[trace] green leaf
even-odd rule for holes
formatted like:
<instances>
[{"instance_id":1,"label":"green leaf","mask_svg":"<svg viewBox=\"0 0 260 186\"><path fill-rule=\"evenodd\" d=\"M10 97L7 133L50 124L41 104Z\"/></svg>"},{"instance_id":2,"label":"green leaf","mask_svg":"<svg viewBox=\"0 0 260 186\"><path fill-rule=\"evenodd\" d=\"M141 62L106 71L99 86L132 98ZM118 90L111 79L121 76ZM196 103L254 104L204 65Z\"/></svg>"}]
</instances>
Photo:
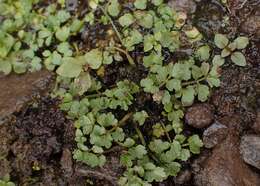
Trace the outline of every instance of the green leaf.
<instances>
[{"instance_id":1,"label":"green leaf","mask_svg":"<svg viewBox=\"0 0 260 186\"><path fill-rule=\"evenodd\" d=\"M131 147L129 150L129 154L133 157L131 158L137 159L135 158L142 159L147 153L146 148L142 145L138 145L135 147Z\"/></svg>"},{"instance_id":2,"label":"green leaf","mask_svg":"<svg viewBox=\"0 0 260 186\"><path fill-rule=\"evenodd\" d=\"M108 10L107 8L109 14L114 17L118 16L120 12L121 7L119 3L118 4L118 0L110 0L110 2L108 6Z\"/></svg>"},{"instance_id":3,"label":"green leaf","mask_svg":"<svg viewBox=\"0 0 260 186\"><path fill-rule=\"evenodd\" d=\"M151 50L151 48L152 50L155 44L156 44L156 40L155 40L154 36L149 34L150 35L145 35L144 38L144 52L147 52Z\"/></svg>"},{"instance_id":4,"label":"green leaf","mask_svg":"<svg viewBox=\"0 0 260 186\"><path fill-rule=\"evenodd\" d=\"M19 62L12 62L13 69L15 73L20 74L25 73L27 69L27 65L25 63Z\"/></svg>"},{"instance_id":5,"label":"green leaf","mask_svg":"<svg viewBox=\"0 0 260 186\"><path fill-rule=\"evenodd\" d=\"M154 83L153 80L149 78L144 78L146 79L142 79L140 83L140 84L144 89L145 92L155 93L159 91L159 88L155 86L154 87Z\"/></svg>"},{"instance_id":6,"label":"green leaf","mask_svg":"<svg viewBox=\"0 0 260 186\"><path fill-rule=\"evenodd\" d=\"M88 65L89 63L90 68L94 69L98 69L102 64L103 57L102 52L98 49L92 49L92 50L86 53L85 55L85 59L87 63Z\"/></svg>"},{"instance_id":7,"label":"green leaf","mask_svg":"<svg viewBox=\"0 0 260 186\"><path fill-rule=\"evenodd\" d=\"M154 140L151 142L150 142L149 146L150 150L158 154L159 154L168 149L169 149L170 145L170 143L168 142L164 142L160 139L156 139Z\"/></svg>"},{"instance_id":8,"label":"green leaf","mask_svg":"<svg viewBox=\"0 0 260 186\"><path fill-rule=\"evenodd\" d=\"M147 0L135 0L134 5L137 9L141 9L142 10L146 9L147 4Z\"/></svg>"},{"instance_id":9,"label":"green leaf","mask_svg":"<svg viewBox=\"0 0 260 186\"><path fill-rule=\"evenodd\" d=\"M190 156L190 151L187 149L182 149L181 151L180 160L185 161L186 161L190 158L191 154Z\"/></svg>"},{"instance_id":10,"label":"green leaf","mask_svg":"<svg viewBox=\"0 0 260 186\"><path fill-rule=\"evenodd\" d=\"M157 181L155 182L160 182L166 179L167 177L167 176L163 168L159 167L155 167L154 169L147 171L145 171L145 176L144 176L147 181L150 182Z\"/></svg>"},{"instance_id":11,"label":"green leaf","mask_svg":"<svg viewBox=\"0 0 260 186\"><path fill-rule=\"evenodd\" d=\"M137 20L139 25L143 27L148 29L152 28L153 24L153 19L154 19L152 15L146 12L140 11L136 11L134 14L134 15Z\"/></svg>"},{"instance_id":12,"label":"green leaf","mask_svg":"<svg viewBox=\"0 0 260 186\"><path fill-rule=\"evenodd\" d=\"M248 37L244 37L242 36L237 38L232 42L236 43L236 48L238 49L242 49L246 48L249 43L249 41Z\"/></svg>"},{"instance_id":13,"label":"green leaf","mask_svg":"<svg viewBox=\"0 0 260 186\"><path fill-rule=\"evenodd\" d=\"M6 75L8 75L12 70L12 66L10 62L6 61L4 61L0 60L0 72L2 72Z\"/></svg>"},{"instance_id":14,"label":"green leaf","mask_svg":"<svg viewBox=\"0 0 260 186\"><path fill-rule=\"evenodd\" d=\"M224 48L221 53L221 57L224 58L230 55L231 53L230 49L228 48Z\"/></svg>"},{"instance_id":15,"label":"green leaf","mask_svg":"<svg viewBox=\"0 0 260 186\"><path fill-rule=\"evenodd\" d=\"M179 163L175 162L169 162L171 163L167 163L164 168L165 168L165 173L166 171L167 175L172 176L177 176L177 175L181 169L181 165Z\"/></svg>"},{"instance_id":16,"label":"green leaf","mask_svg":"<svg viewBox=\"0 0 260 186\"><path fill-rule=\"evenodd\" d=\"M199 137L198 135L194 135L188 138L188 142L190 150L193 154L198 154L200 153L200 149L203 145L202 141Z\"/></svg>"},{"instance_id":17,"label":"green leaf","mask_svg":"<svg viewBox=\"0 0 260 186\"><path fill-rule=\"evenodd\" d=\"M191 79L191 73L190 66L191 65L178 63L174 65L172 71L171 76L172 74L172 77L182 80L187 80Z\"/></svg>"},{"instance_id":18,"label":"green leaf","mask_svg":"<svg viewBox=\"0 0 260 186\"><path fill-rule=\"evenodd\" d=\"M146 118L148 118L148 116L147 112L143 110L144 111L137 112L133 115L133 119L134 121L139 123L140 127L141 126L145 123Z\"/></svg>"},{"instance_id":19,"label":"green leaf","mask_svg":"<svg viewBox=\"0 0 260 186\"><path fill-rule=\"evenodd\" d=\"M107 113L106 114L104 113L102 114L97 117L97 121L101 126L106 127L111 126L115 126L118 122L118 121L115 117L111 112Z\"/></svg>"},{"instance_id":20,"label":"green leaf","mask_svg":"<svg viewBox=\"0 0 260 186\"><path fill-rule=\"evenodd\" d=\"M124 133L123 129L118 127L115 132L112 133L112 137L114 140L114 141L118 142L122 142L123 141L125 137L125 133Z\"/></svg>"},{"instance_id":21,"label":"green leaf","mask_svg":"<svg viewBox=\"0 0 260 186\"><path fill-rule=\"evenodd\" d=\"M63 26L63 27L58 29L55 34L55 35L58 40L63 42L67 40L70 34L70 28L65 26Z\"/></svg>"},{"instance_id":22,"label":"green leaf","mask_svg":"<svg viewBox=\"0 0 260 186\"><path fill-rule=\"evenodd\" d=\"M196 80L198 80L201 76L202 78L203 74L200 67L199 67L195 65L193 65L192 68L192 77Z\"/></svg>"},{"instance_id":23,"label":"green leaf","mask_svg":"<svg viewBox=\"0 0 260 186\"><path fill-rule=\"evenodd\" d=\"M87 72L83 72L85 73L81 73L78 78L77 78L74 80L78 87L79 87L79 91L78 93L79 95L83 95L91 86L92 83L90 74Z\"/></svg>"},{"instance_id":24,"label":"green leaf","mask_svg":"<svg viewBox=\"0 0 260 186\"><path fill-rule=\"evenodd\" d=\"M209 87L207 85L199 84L197 86L197 90L198 98L201 102L205 102L208 98L209 94Z\"/></svg>"},{"instance_id":25,"label":"green leaf","mask_svg":"<svg viewBox=\"0 0 260 186\"><path fill-rule=\"evenodd\" d=\"M168 81L167 80L166 87L169 91L173 91L173 90L177 91L181 90L182 86L181 88L181 81L177 79L172 79Z\"/></svg>"},{"instance_id":26,"label":"green leaf","mask_svg":"<svg viewBox=\"0 0 260 186\"><path fill-rule=\"evenodd\" d=\"M234 52L231 56L231 58L232 62L239 66L246 66L246 60L244 55L240 52Z\"/></svg>"},{"instance_id":27,"label":"green leaf","mask_svg":"<svg viewBox=\"0 0 260 186\"><path fill-rule=\"evenodd\" d=\"M72 78L74 77L78 77L80 73L82 70L82 65L79 63L78 63L76 59L71 57L70 57L63 58L63 62L59 68L57 69L56 73L61 76L64 77Z\"/></svg>"},{"instance_id":28,"label":"green leaf","mask_svg":"<svg viewBox=\"0 0 260 186\"><path fill-rule=\"evenodd\" d=\"M156 6L158 6L162 4L163 2L163 0L152 0L152 3Z\"/></svg>"},{"instance_id":29,"label":"green leaf","mask_svg":"<svg viewBox=\"0 0 260 186\"><path fill-rule=\"evenodd\" d=\"M121 26L126 27L130 26L133 22L134 24L134 18L132 14L128 13L125 14L119 18L119 22Z\"/></svg>"},{"instance_id":30,"label":"green leaf","mask_svg":"<svg viewBox=\"0 0 260 186\"><path fill-rule=\"evenodd\" d=\"M228 45L229 41L227 37L225 35L221 34L216 34L214 40L215 43L218 48L222 49L226 47Z\"/></svg>"},{"instance_id":31,"label":"green leaf","mask_svg":"<svg viewBox=\"0 0 260 186\"><path fill-rule=\"evenodd\" d=\"M186 88L182 89L182 96L181 100L183 105L185 106L189 106L193 104L194 99L195 91L193 86L189 86Z\"/></svg>"},{"instance_id":32,"label":"green leaf","mask_svg":"<svg viewBox=\"0 0 260 186\"><path fill-rule=\"evenodd\" d=\"M154 52L150 53L148 56L144 56L143 61L145 67L150 67L154 65L162 65L163 60L163 56L162 58L159 54L157 54Z\"/></svg>"},{"instance_id":33,"label":"green leaf","mask_svg":"<svg viewBox=\"0 0 260 186\"><path fill-rule=\"evenodd\" d=\"M225 60L224 58L223 58L219 55L215 55L212 61L213 65L216 66L222 66L224 64Z\"/></svg>"},{"instance_id":34,"label":"green leaf","mask_svg":"<svg viewBox=\"0 0 260 186\"><path fill-rule=\"evenodd\" d=\"M208 45L203 45L205 46L201 46L196 52L196 56L202 61L208 60L210 56L210 49Z\"/></svg>"}]
</instances>

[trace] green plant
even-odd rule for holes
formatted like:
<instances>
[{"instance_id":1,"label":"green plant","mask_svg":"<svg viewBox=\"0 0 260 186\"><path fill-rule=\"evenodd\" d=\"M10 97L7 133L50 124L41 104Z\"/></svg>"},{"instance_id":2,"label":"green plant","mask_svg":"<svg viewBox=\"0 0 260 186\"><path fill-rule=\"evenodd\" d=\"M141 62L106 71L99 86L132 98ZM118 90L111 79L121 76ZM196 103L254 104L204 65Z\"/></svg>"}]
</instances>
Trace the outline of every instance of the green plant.
<instances>
[{"instance_id":1,"label":"green plant","mask_svg":"<svg viewBox=\"0 0 260 186\"><path fill-rule=\"evenodd\" d=\"M240 52L236 50L240 50L246 48L249 43L249 39L246 37L241 36L236 38L233 42L230 42L226 36L222 34L216 34L214 40L215 43L218 48L222 49L221 56L223 58L230 56L231 56L231 61L237 65L240 66L244 66L246 65L246 61L245 56Z\"/></svg>"},{"instance_id":2,"label":"green plant","mask_svg":"<svg viewBox=\"0 0 260 186\"><path fill-rule=\"evenodd\" d=\"M210 95L212 89L220 85L220 75L219 70L225 61L224 57L231 55L231 60L243 67L245 63L234 49L244 49L248 43L245 37L240 37L231 43L222 35L216 35L215 40L217 46L223 50L221 55L215 55L208 43L202 40L203 36L196 27L185 25L187 14L176 12L162 0L134 0L132 9L123 10L123 5L117 0L89 0L86 15L72 14L66 11L64 1L60 1L38 9L31 8L39 2L37 0L13 1L0 1L0 8L5 7L0 13L4 20L0 27L0 71L8 74L12 72L21 73L37 71L44 67L57 74L56 85L51 96L59 97L62 101L59 108L66 112L68 118L74 121L76 130L75 139L77 146L73 154L75 160L86 164L92 167L103 166L106 162L107 151L116 145L123 148L120 162L127 169L119 180L120 185L149 185L153 182L160 182L171 176L176 176L181 169L182 162L186 161L194 154L198 154L203 144L198 135L184 136L182 133L184 124L183 120L185 109L196 101L205 102ZM103 80L107 68L125 62L124 67L133 71L142 69L144 73L140 81L137 77L134 82L127 78L118 80L111 85L106 85ZM82 44L76 38L83 33L85 26L105 25L107 34L106 41L96 47L88 46L82 48ZM161 120L150 122L155 113L145 106L136 105L137 95L149 95L151 102L160 108L158 116ZM167 51L171 56L183 47L181 42L184 37L191 47L192 53L185 58L177 61L165 58ZM138 60L132 57L134 52L139 52Z\"/></svg>"},{"instance_id":3,"label":"green plant","mask_svg":"<svg viewBox=\"0 0 260 186\"><path fill-rule=\"evenodd\" d=\"M10 181L10 177L11 176L7 175L1 179L0 180L0 186L15 186L15 184L14 183Z\"/></svg>"}]
</instances>

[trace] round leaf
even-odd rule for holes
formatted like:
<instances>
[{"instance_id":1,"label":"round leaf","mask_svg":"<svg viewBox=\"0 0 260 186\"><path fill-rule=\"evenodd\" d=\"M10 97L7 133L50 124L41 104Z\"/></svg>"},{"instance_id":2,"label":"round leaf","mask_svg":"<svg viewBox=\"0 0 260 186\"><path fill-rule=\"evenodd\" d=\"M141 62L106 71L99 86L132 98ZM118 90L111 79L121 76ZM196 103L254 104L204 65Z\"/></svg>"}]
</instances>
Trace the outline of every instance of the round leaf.
<instances>
[{"instance_id":1,"label":"round leaf","mask_svg":"<svg viewBox=\"0 0 260 186\"><path fill-rule=\"evenodd\" d=\"M233 61L236 65L241 66L246 66L246 60L244 55L240 52L234 52L231 56L232 63Z\"/></svg>"},{"instance_id":2,"label":"round leaf","mask_svg":"<svg viewBox=\"0 0 260 186\"><path fill-rule=\"evenodd\" d=\"M246 37L239 37L234 40L234 41L236 44L236 48L238 49L242 49L246 48L246 47L249 43L249 39Z\"/></svg>"},{"instance_id":3,"label":"round leaf","mask_svg":"<svg viewBox=\"0 0 260 186\"><path fill-rule=\"evenodd\" d=\"M56 72L57 72L57 74L61 76L70 78L77 77L78 77L82 69L82 65L80 63L76 63L78 62L73 58L67 57L69 58L64 58L63 61L62 65L58 68Z\"/></svg>"},{"instance_id":4,"label":"round leaf","mask_svg":"<svg viewBox=\"0 0 260 186\"><path fill-rule=\"evenodd\" d=\"M228 45L229 41L227 37L225 35L221 34L216 34L214 40L215 43L218 48L222 49L226 47Z\"/></svg>"}]
</instances>

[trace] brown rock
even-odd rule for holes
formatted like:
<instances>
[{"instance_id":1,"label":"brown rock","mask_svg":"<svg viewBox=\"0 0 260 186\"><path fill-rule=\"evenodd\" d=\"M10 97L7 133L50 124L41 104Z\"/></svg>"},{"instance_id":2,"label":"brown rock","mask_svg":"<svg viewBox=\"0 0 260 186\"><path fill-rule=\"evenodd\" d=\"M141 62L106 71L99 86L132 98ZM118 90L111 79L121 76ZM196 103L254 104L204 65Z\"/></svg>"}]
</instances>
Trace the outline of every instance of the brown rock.
<instances>
[{"instance_id":1,"label":"brown rock","mask_svg":"<svg viewBox=\"0 0 260 186\"><path fill-rule=\"evenodd\" d=\"M259 14L260 7L259 7L255 14L252 15L247 17L247 18L241 25L240 29L241 31L246 33L249 34L254 34L258 37L260 37L260 12Z\"/></svg>"},{"instance_id":2,"label":"brown rock","mask_svg":"<svg viewBox=\"0 0 260 186\"><path fill-rule=\"evenodd\" d=\"M6 76L0 76L0 124L3 123L3 120L10 115L15 112L20 110L24 105L32 99L32 97L47 92L51 86L52 76L50 72L43 70L42 71L33 73L29 73L22 75L13 74Z\"/></svg>"},{"instance_id":3,"label":"brown rock","mask_svg":"<svg viewBox=\"0 0 260 186\"><path fill-rule=\"evenodd\" d=\"M233 127L229 127L228 135L226 139L220 144L213 149L212 153L203 163L201 167L197 173L195 171L195 185L200 186L256 186L260 185L260 178L258 174L251 170L249 166L244 163L239 153L239 132ZM227 126L235 126L237 122L234 118L230 117L226 117L225 120L222 120L221 123L225 122L224 124Z\"/></svg>"},{"instance_id":4,"label":"brown rock","mask_svg":"<svg viewBox=\"0 0 260 186\"><path fill-rule=\"evenodd\" d=\"M170 0L169 3L169 4L174 10L179 11L180 11L188 13L194 13L196 9L196 3L192 0Z\"/></svg>"},{"instance_id":5,"label":"brown rock","mask_svg":"<svg viewBox=\"0 0 260 186\"><path fill-rule=\"evenodd\" d=\"M65 148L62 153L61 161L60 162L62 170L63 170L64 174L65 177L68 178L71 176L72 176L73 172L73 166L72 155L69 149Z\"/></svg>"},{"instance_id":6,"label":"brown rock","mask_svg":"<svg viewBox=\"0 0 260 186\"><path fill-rule=\"evenodd\" d=\"M247 135L242 137L240 145L240 153L241 153L243 158L245 162L259 169L260 169L260 137L255 135Z\"/></svg>"},{"instance_id":7,"label":"brown rock","mask_svg":"<svg viewBox=\"0 0 260 186\"><path fill-rule=\"evenodd\" d=\"M258 111L255 122L252 127L253 129L256 133L260 133L260 111Z\"/></svg>"},{"instance_id":8,"label":"brown rock","mask_svg":"<svg viewBox=\"0 0 260 186\"><path fill-rule=\"evenodd\" d=\"M210 106L211 105L205 104L198 104L193 106L188 109L185 115L185 119L188 124L196 128L203 128L209 126L212 122L214 118L214 115L212 110Z\"/></svg>"},{"instance_id":9,"label":"brown rock","mask_svg":"<svg viewBox=\"0 0 260 186\"><path fill-rule=\"evenodd\" d=\"M225 139L227 135L228 131L226 126L221 124L222 123L216 122L213 124L208 128L204 131L203 136L203 143L206 148L211 148L215 146Z\"/></svg>"}]
</instances>

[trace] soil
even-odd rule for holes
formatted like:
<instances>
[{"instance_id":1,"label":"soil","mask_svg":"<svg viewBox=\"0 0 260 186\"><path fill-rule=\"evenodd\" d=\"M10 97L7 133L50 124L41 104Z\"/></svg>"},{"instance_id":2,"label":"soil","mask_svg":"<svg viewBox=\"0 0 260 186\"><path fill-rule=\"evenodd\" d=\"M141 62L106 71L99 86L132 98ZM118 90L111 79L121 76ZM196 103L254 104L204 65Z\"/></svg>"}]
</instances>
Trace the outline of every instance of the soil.
<instances>
[{"instance_id":1,"label":"soil","mask_svg":"<svg viewBox=\"0 0 260 186\"><path fill-rule=\"evenodd\" d=\"M224 126L219 133L209 133L217 139L201 151L201 155L195 157L183 165L183 169L176 178L170 178L162 183L154 184L160 186L209 186L213 185L226 186L255 186L260 185L260 170L249 165L244 161L239 151L239 145L242 137L251 134L259 136L260 78L260 50L259 27L259 11L260 5L259 1L243 1L235 0L229 1L228 7L224 7L217 0L201 1L197 4L192 0L172 0L172 5L177 6L181 10L193 13L194 23L202 33L210 38L217 32L229 33L232 37L238 34L250 36L250 46L244 51L249 65L245 68L240 68L229 64L225 65L222 72L221 87L213 92L210 101L206 104L214 110L214 114L202 119L210 121L203 125L203 129L196 129L189 126L185 127L185 133L198 133L202 136L208 125L215 123L219 123ZM73 122L66 118L64 113L58 107L59 101L46 95L50 90L53 77L45 71L40 74L0 77L0 93L0 144L0 178L9 173L14 182L21 186L31 185L36 186L51 185L56 186L83 186L87 185L104 186L117 185L116 181L125 169L120 166L118 158L122 149L118 146L107 152L108 161L104 167L96 169L91 168L76 162L72 159L74 146L74 129ZM135 82L140 81L147 73L142 65L138 64L136 70L121 63L121 65L109 65L105 67L105 72L101 82L107 87L113 86L119 79L128 79ZM162 110L161 105L151 103L152 96L148 94L142 93L136 96L135 104L140 108L145 107L154 117L149 118L149 123L153 124L164 119L156 117ZM83 41L95 37L95 42L82 44L82 48L96 46L96 40L103 37L108 28L100 29L98 25L93 29L86 27L84 33L80 37ZM75 11L79 6L77 1L69 0L69 11ZM230 17L230 24L224 28L221 21L226 14ZM194 120L200 118L199 113L189 114L189 119ZM138 52L132 55L138 63ZM204 106L198 104L189 110ZM183 56L182 52L174 54L178 57ZM144 133L150 131L150 128L143 128ZM100 30L99 34L94 33L96 29ZM248 16L244 16L241 12L246 12ZM19 84L15 83L19 77ZM1 118L9 118L8 120Z\"/></svg>"}]
</instances>

